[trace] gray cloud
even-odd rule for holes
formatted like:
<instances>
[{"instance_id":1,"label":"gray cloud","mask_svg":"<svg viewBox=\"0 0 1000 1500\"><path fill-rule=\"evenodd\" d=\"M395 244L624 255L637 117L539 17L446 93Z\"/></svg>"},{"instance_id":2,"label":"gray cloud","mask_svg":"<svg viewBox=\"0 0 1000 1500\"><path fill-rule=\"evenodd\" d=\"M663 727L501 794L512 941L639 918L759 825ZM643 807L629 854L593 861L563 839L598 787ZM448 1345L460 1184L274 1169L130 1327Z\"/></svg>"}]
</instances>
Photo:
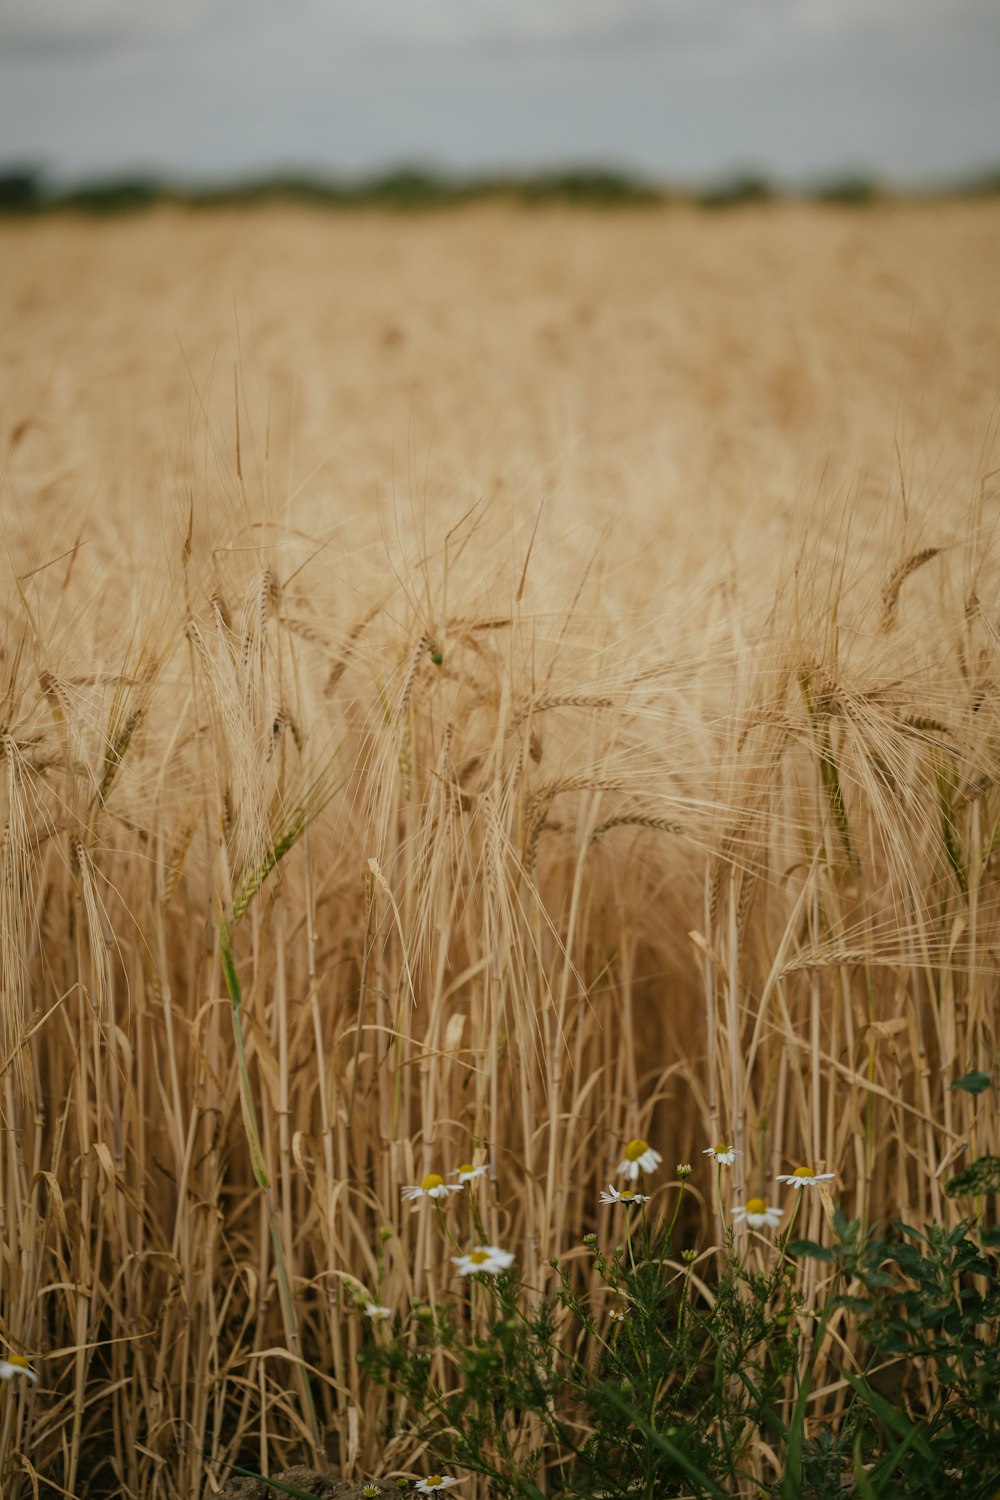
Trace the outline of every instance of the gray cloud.
<instances>
[{"instance_id":1,"label":"gray cloud","mask_svg":"<svg viewBox=\"0 0 1000 1500\"><path fill-rule=\"evenodd\" d=\"M193 40L206 18L197 0L174 0L169 6L152 4L147 0L81 0L69 7L61 0L6 0L0 15L0 56L5 67L39 63L72 69L77 65L92 66L142 48L184 38Z\"/></svg>"},{"instance_id":2,"label":"gray cloud","mask_svg":"<svg viewBox=\"0 0 1000 1500\"><path fill-rule=\"evenodd\" d=\"M911 180L1000 160L1000 9L995 0L382 0L175 0L2 0L0 11L0 134L6 155L45 160L64 176L141 165L204 177L298 163L328 170L365 170L400 159L436 161L463 169L605 159L667 177L697 177L749 164L791 177L859 167Z\"/></svg>"}]
</instances>

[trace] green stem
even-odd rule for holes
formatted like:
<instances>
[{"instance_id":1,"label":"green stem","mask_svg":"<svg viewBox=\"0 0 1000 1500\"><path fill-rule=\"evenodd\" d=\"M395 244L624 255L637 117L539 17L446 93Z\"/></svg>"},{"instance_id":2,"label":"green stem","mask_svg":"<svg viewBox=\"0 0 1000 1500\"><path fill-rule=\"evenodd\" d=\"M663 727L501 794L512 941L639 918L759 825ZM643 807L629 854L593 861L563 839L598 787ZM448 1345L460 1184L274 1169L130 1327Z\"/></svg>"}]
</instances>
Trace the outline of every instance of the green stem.
<instances>
[{"instance_id":1,"label":"green stem","mask_svg":"<svg viewBox=\"0 0 1000 1500\"><path fill-rule=\"evenodd\" d=\"M780 1243L780 1249L783 1257L788 1258L785 1254L785 1247L790 1242L793 1228L798 1212L803 1194L807 1189L801 1188L795 1192L795 1201L787 1228L781 1238Z\"/></svg>"},{"instance_id":2,"label":"green stem","mask_svg":"<svg viewBox=\"0 0 1000 1500\"><path fill-rule=\"evenodd\" d=\"M300 1341L293 1297L270 1189L270 1177L266 1167L249 1074L242 1018L242 992L236 968L228 925L225 918L220 918L219 929L222 967L231 1003L231 1013L237 1056L241 1106L254 1178L264 1195L281 1302L289 1341L297 1355L300 1350ZM298 1365L303 1400L317 1454L323 1450L318 1419L308 1378L303 1367Z\"/></svg>"},{"instance_id":3,"label":"green stem","mask_svg":"<svg viewBox=\"0 0 1000 1500\"><path fill-rule=\"evenodd\" d=\"M678 1195L672 1216L666 1232L666 1239L668 1243L672 1243L672 1236L677 1220L686 1185L686 1179L681 1178Z\"/></svg>"},{"instance_id":4,"label":"green stem","mask_svg":"<svg viewBox=\"0 0 1000 1500\"><path fill-rule=\"evenodd\" d=\"M267 1190L271 1184L265 1165L259 1129L249 1075L241 1011L242 993L236 969L228 926L222 918L219 926L222 967L231 1002L231 1013L237 1056L242 1111L254 1177L261 1190Z\"/></svg>"},{"instance_id":5,"label":"green stem","mask_svg":"<svg viewBox=\"0 0 1000 1500\"><path fill-rule=\"evenodd\" d=\"M466 1184L466 1189L469 1195L470 1211L470 1216L473 1226L481 1244L488 1243L487 1234L475 1189L475 1185L481 1179L475 1179L470 1183Z\"/></svg>"},{"instance_id":6,"label":"green stem","mask_svg":"<svg viewBox=\"0 0 1000 1500\"><path fill-rule=\"evenodd\" d=\"M678 1314L678 1338L683 1331L690 1292L690 1283L693 1261L688 1260L685 1265L682 1289Z\"/></svg>"},{"instance_id":7,"label":"green stem","mask_svg":"<svg viewBox=\"0 0 1000 1500\"><path fill-rule=\"evenodd\" d=\"M723 1238L727 1234L729 1226L726 1217L725 1209L723 1205L721 1191L722 1163L717 1161L717 1176L716 1189L717 1199L723 1230Z\"/></svg>"},{"instance_id":8,"label":"green stem","mask_svg":"<svg viewBox=\"0 0 1000 1500\"><path fill-rule=\"evenodd\" d=\"M448 1227L440 1200L436 1198L433 1201L438 1217L440 1226L449 1242L460 1255L464 1253L458 1241Z\"/></svg>"}]
</instances>

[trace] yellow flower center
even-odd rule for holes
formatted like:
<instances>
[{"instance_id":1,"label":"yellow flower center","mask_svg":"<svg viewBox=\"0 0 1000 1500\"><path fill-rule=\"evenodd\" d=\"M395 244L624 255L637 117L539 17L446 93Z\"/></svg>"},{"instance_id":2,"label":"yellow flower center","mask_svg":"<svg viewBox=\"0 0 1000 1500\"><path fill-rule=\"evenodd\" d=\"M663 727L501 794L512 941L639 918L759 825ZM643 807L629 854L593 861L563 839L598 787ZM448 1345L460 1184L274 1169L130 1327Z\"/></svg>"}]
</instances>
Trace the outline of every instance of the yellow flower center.
<instances>
[{"instance_id":1,"label":"yellow flower center","mask_svg":"<svg viewBox=\"0 0 1000 1500\"><path fill-rule=\"evenodd\" d=\"M490 1260L488 1252L478 1249L470 1253L469 1259L475 1264L480 1265Z\"/></svg>"},{"instance_id":2,"label":"yellow flower center","mask_svg":"<svg viewBox=\"0 0 1000 1500\"><path fill-rule=\"evenodd\" d=\"M813 1174L812 1169L805 1166L799 1166L794 1171L792 1175L797 1178L810 1178Z\"/></svg>"},{"instance_id":3,"label":"yellow flower center","mask_svg":"<svg viewBox=\"0 0 1000 1500\"><path fill-rule=\"evenodd\" d=\"M29 1369L29 1362L27 1358L21 1355L15 1354L11 1354L7 1356L7 1363L24 1369Z\"/></svg>"},{"instance_id":4,"label":"yellow flower center","mask_svg":"<svg viewBox=\"0 0 1000 1500\"><path fill-rule=\"evenodd\" d=\"M631 1191L625 1191L620 1194L620 1201L627 1202L634 1201L636 1195Z\"/></svg>"},{"instance_id":5,"label":"yellow flower center","mask_svg":"<svg viewBox=\"0 0 1000 1500\"><path fill-rule=\"evenodd\" d=\"M443 1185L443 1178L434 1172L426 1175L421 1184L423 1191L429 1192Z\"/></svg>"},{"instance_id":6,"label":"yellow flower center","mask_svg":"<svg viewBox=\"0 0 1000 1500\"><path fill-rule=\"evenodd\" d=\"M639 1139L633 1139L628 1144L626 1148L626 1159L630 1162L635 1162L640 1158L650 1149L648 1144L645 1140Z\"/></svg>"},{"instance_id":7,"label":"yellow flower center","mask_svg":"<svg viewBox=\"0 0 1000 1500\"><path fill-rule=\"evenodd\" d=\"M473 1164L469 1163L460 1164L458 1171L460 1175L472 1173L474 1170Z\"/></svg>"},{"instance_id":8,"label":"yellow flower center","mask_svg":"<svg viewBox=\"0 0 1000 1500\"><path fill-rule=\"evenodd\" d=\"M719 1143L715 1145L713 1149L716 1155L728 1154L732 1149L731 1145L727 1143Z\"/></svg>"},{"instance_id":9,"label":"yellow flower center","mask_svg":"<svg viewBox=\"0 0 1000 1500\"><path fill-rule=\"evenodd\" d=\"M432 1475L426 1481L426 1487L440 1487L442 1483L442 1476L438 1475Z\"/></svg>"},{"instance_id":10,"label":"yellow flower center","mask_svg":"<svg viewBox=\"0 0 1000 1500\"><path fill-rule=\"evenodd\" d=\"M746 1213L758 1214L762 1214L766 1212L766 1205L763 1199L755 1197L747 1201L746 1206Z\"/></svg>"}]
</instances>

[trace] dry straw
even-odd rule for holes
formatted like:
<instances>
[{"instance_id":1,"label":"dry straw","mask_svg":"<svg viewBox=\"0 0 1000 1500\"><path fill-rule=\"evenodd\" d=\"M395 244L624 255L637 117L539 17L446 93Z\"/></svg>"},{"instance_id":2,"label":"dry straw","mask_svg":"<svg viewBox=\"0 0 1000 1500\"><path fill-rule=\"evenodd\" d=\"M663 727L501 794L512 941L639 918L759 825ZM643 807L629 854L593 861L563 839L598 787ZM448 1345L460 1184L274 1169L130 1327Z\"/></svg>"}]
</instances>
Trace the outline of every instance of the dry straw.
<instances>
[{"instance_id":1,"label":"dry straw","mask_svg":"<svg viewBox=\"0 0 1000 1500\"><path fill-rule=\"evenodd\" d=\"M349 1476L411 1470L420 1455L381 1427L406 1406L367 1384L358 1363L369 1303L394 1309L453 1292L451 1247L400 1188L479 1160L482 1233L458 1194L445 1210L462 1242L507 1246L539 1293L553 1253L585 1279L581 1242L628 1140L644 1137L670 1162L702 1163L711 1142L733 1142L729 1205L803 1163L835 1175L839 1203L863 1221L958 1216L943 1184L978 1154L1000 1150L991 1098L950 1088L969 1069L996 1070L1000 826L1000 581L992 458L978 460L979 501L953 475L996 395L964 362L989 360L996 229L968 205L950 223L826 217L776 229L778 214L698 227L687 219L524 220L498 259L496 216L386 231L351 218L335 230L345 266L330 274L330 224L192 224L23 228L30 252L4 270L5 317L30 349L53 287L72 282L48 416L10 422L0 700L0 1351L28 1355L41 1378L0 1391L0 1493L180 1500L217 1493L233 1462L266 1470L323 1458ZM300 387L304 452L337 451L303 482L293 474L290 396L275 379L275 420L248 424L240 386L233 446L200 406L191 442L157 381L199 313L176 302L196 286L231 319L232 287L267 285L268 373L311 328L322 346ZM779 576L770 545L817 443L835 433L853 467L871 428L891 429L899 411L942 426L936 504L887 503L879 475L859 472L851 500L805 514L807 542ZM454 445L422 479L410 452L392 504L371 508L368 476L389 473L388 452L359 446L352 412L386 438L423 382L452 378ZM715 1172L696 1166L677 1233L711 1281ZM58 238L121 270L121 299L100 294L100 332L53 246ZM133 401L111 399L141 303ZM823 1238L832 1200L804 1196L795 1230ZM387 304L410 320L388 362L380 338ZM524 245L545 266L543 291L521 298ZM123 479L124 407L135 408L135 479ZM842 1399L832 1367L809 1416ZM212 365L217 324L208 314L197 357ZM833 1321L830 1356L850 1350L850 1326ZM585 518L616 516L592 547ZM545 355L557 319L568 362ZM731 547L721 516L747 515Z\"/></svg>"},{"instance_id":2,"label":"dry straw","mask_svg":"<svg viewBox=\"0 0 1000 1500\"><path fill-rule=\"evenodd\" d=\"M921 546L872 588L842 584L843 564L800 566L751 648L706 630L700 692L696 619L673 621L669 656L625 646L599 611L555 632L516 595L522 576L496 571L488 596L511 600L510 614L479 620L482 563L447 579L465 614L444 627L442 552L403 556L398 594L375 609L326 595L293 542L257 559L249 532L210 554L177 546L177 586L162 605L135 599L125 651L96 636L87 648L102 666L83 678L58 623L74 600L71 584L10 607L23 643L8 669L2 741L3 1201L8 1237L0 1288L4 1337L39 1363L41 1390L0 1413L4 1494L28 1495L32 1465L71 1492L191 1495L252 1451L261 1464L324 1451L345 1469L409 1462L404 1443L380 1453L381 1405L358 1368L361 1295L395 1307L446 1290L447 1264L425 1218L400 1209L400 1186L487 1149L484 1231L539 1279L548 1256L577 1244L623 1141L642 1133L674 1160L697 1160L706 1140L732 1139L736 1194L803 1160L836 1171L845 1208L865 1219L948 1215L941 1181L974 1151L998 1148L984 1102L948 1088L967 1069L994 1067L1000 735L984 679L997 671L995 637L979 612L907 606L901 583L932 557L965 597L958 552ZM983 597L997 560L972 531L976 586ZM819 1196L804 1205L803 1232L823 1233ZM680 1226L693 1242L714 1234L712 1217ZM290 618L283 579L295 572L300 591Z\"/></svg>"}]
</instances>

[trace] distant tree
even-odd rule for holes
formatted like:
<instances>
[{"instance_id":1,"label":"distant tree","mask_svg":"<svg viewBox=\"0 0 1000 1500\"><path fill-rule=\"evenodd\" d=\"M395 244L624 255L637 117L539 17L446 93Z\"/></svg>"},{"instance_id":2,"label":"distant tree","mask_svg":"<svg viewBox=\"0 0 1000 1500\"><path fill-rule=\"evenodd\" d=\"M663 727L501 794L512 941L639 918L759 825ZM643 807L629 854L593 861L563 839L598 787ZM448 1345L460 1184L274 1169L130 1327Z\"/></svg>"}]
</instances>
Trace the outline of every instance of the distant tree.
<instances>
[{"instance_id":1,"label":"distant tree","mask_svg":"<svg viewBox=\"0 0 1000 1500\"><path fill-rule=\"evenodd\" d=\"M39 174L33 167L11 166L0 169L0 213L22 213L32 211L40 205L42 198L42 182Z\"/></svg>"}]
</instances>

